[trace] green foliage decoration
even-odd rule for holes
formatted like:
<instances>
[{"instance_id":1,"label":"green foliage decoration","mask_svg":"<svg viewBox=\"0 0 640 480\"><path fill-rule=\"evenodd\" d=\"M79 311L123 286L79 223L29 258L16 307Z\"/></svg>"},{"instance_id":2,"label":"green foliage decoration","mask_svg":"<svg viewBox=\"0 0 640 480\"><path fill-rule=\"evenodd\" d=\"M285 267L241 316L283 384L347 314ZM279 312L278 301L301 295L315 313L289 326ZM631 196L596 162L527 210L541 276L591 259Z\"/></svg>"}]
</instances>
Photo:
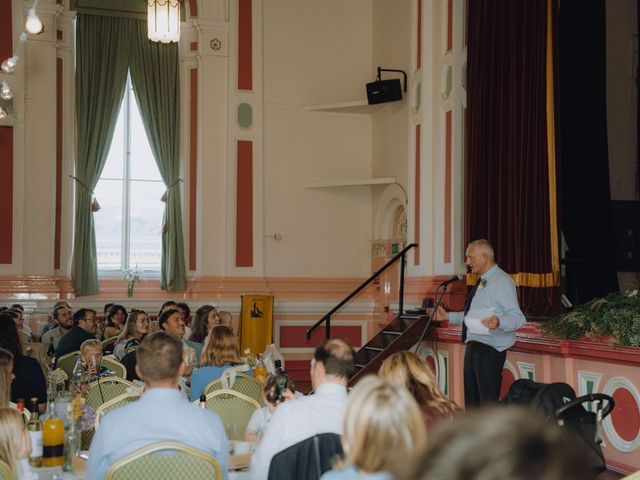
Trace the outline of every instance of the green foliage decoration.
<instances>
[{"instance_id":1,"label":"green foliage decoration","mask_svg":"<svg viewBox=\"0 0 640 480\"><path fill-rule=\"evenodd\" d=\"M559 337L572 340L584 337L595 339L606 337L610 337L612 346L625 346L640 347L640 296L637 290L631 290L622 293L618 292L609 294L604 298L597 298L576 307L572 311L554 318L545 324L542 329L546 332Z\"/></svg>"}]
</instances>

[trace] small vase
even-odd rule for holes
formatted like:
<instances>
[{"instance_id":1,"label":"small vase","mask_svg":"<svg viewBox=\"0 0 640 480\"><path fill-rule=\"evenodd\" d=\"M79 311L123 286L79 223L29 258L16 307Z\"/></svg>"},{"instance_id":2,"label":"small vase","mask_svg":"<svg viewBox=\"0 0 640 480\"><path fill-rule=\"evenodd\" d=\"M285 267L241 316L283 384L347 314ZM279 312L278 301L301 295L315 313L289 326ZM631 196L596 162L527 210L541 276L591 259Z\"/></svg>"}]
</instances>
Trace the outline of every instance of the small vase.
<instances>
[{"instance_id":1,"label":"small vase","mask_svg":"<svg viewBox=\"0 0 640 480\"><path fill-rule=\"evenodd\" d=\"M128 282L127 293L128 298L132 298L133 297L134 285L133 283L129 283Z\"/></svg>"}]
</instances>

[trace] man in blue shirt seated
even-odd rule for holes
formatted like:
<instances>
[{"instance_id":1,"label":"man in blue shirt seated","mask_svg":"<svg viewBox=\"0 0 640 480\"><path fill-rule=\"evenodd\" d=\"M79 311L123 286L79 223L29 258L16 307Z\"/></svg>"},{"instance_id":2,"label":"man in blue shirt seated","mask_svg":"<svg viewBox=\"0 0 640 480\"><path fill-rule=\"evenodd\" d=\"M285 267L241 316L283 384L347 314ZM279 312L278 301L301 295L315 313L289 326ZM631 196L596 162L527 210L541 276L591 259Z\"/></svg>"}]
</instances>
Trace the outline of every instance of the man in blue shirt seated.
<instances>
[{"instance_id":1,"label":"man in blue shirt seated","mask_svg":"<svg viewBox=\"0 0 640 480\"><path fill-rule=\"evenodd\" d=\"M464 361L464 381L465 407L468 408L498 401L506 352L515 342L515 331L523 326L526 320L518 304L515 284L511 277L495 263L493 248L487 240L481 239L470 243L466 251L466 263L472 273L478 276L476 283L469 293L463 312L447 312L441 307L437 308L436 319L447 320L454 324L462 324L462 340L466 345Z\"/></svg>"},{"instance_id":2,"label":"man in blue shirt seated","mask_svg":"<svg viewBox=\"0 0 640 480\"><path fill-rule=\"evenodd\" d=\"M182 360L183 346L181 340L170 334L160 331L146 337L137 349L137 360L136 371L145 383L145 391L140 400L111 412L102 420L93 439L89 455L87 479L103 479L110 465L120 458L148 445L163 441L177 441L213 455L219 463L223 474L223 479L227 480L229 463L227 440L224 427L219 417L211 411L201 409L187 401L177 388L184 371L184 364Z\"/></svg>"}]
</instances>

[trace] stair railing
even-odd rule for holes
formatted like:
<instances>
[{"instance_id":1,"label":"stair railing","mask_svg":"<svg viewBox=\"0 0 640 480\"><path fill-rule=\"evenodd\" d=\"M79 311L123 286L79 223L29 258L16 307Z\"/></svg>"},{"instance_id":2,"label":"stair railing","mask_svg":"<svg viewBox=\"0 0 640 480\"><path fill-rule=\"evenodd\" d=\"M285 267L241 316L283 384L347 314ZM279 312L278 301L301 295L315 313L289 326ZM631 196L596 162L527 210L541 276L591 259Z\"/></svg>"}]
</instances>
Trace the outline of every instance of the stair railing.
<instances>
[{"instance_id":1,"label":"stair railing","mask_svg":"<svg viewBox=\"0 0 640 480\"><path fill-rule=\"evenodd\" d=\"M400 266L399 301L399 314L403 313L404 293L404 283L405 271L406 255L409 250L419 245L414 243L409 245L396 255L366 280L319 320L310 328L306 332L306 338L310 339L313 332L321 325L325 322L325 337L330 339L330 332L331 316L335 313L365 288L385 271L401 259Z\"/></svg>"}]
</instances>

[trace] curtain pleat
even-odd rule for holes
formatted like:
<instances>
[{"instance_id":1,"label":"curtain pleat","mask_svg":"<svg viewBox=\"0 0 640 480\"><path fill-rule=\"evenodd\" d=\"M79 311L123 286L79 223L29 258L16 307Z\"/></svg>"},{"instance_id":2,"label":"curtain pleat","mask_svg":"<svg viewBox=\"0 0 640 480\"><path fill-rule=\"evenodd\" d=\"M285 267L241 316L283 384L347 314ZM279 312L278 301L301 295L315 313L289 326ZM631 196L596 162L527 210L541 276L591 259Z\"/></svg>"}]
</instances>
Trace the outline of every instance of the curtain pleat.
<instances>
[{"instance_id":1,"label":"curtain pleat","mask_svg":"<svg viewBox=\"0 0 640 480\"><path fill-rule=\"evenodd\" d=\"M126 51L128 47L121 19L109 17L100 17L77 15L76 80L77 149L76 156L75 224L72 274L77 296L97 294L99 290L98 284L96 243L92 203L92 195L106 161L125 88L128 64Z\"/></svg>"},{"instance_id":2,"label":"curtain pleat","mask_svg":"<svg viewBox=\"0 0 640 480\"><path fill-rule=\"evenodd\" d=\"M538 0L475 0L468 3L468 71L465 185L465 233L467 242L481 237L488 239L494 246L499 264L517 279L520 304L525 314L533 316L548 314L553 309L559 277L558 266L554 266L551 237L550 199L547 115L547 2Z\"/></svg>"},{"instance_id":3,"label":"curtain pleat","mask_svg":"<svg viewBox=\"0 0 640 480\"><path fill-rule=\"evenodd\" d=\"M161 276L161 288L173 291L186 290L186 272L183 241L180 170L179 159L179 101L180 97L179 78L178 45L174 43L170 44L162 44L148 40L146 22L134 21L134 36L130 46L131 59L130 66L131 77L137 102L153 154L164 182L167 188L167 197L164 214L162 241Z\"/></svg>"}]
</instances>

